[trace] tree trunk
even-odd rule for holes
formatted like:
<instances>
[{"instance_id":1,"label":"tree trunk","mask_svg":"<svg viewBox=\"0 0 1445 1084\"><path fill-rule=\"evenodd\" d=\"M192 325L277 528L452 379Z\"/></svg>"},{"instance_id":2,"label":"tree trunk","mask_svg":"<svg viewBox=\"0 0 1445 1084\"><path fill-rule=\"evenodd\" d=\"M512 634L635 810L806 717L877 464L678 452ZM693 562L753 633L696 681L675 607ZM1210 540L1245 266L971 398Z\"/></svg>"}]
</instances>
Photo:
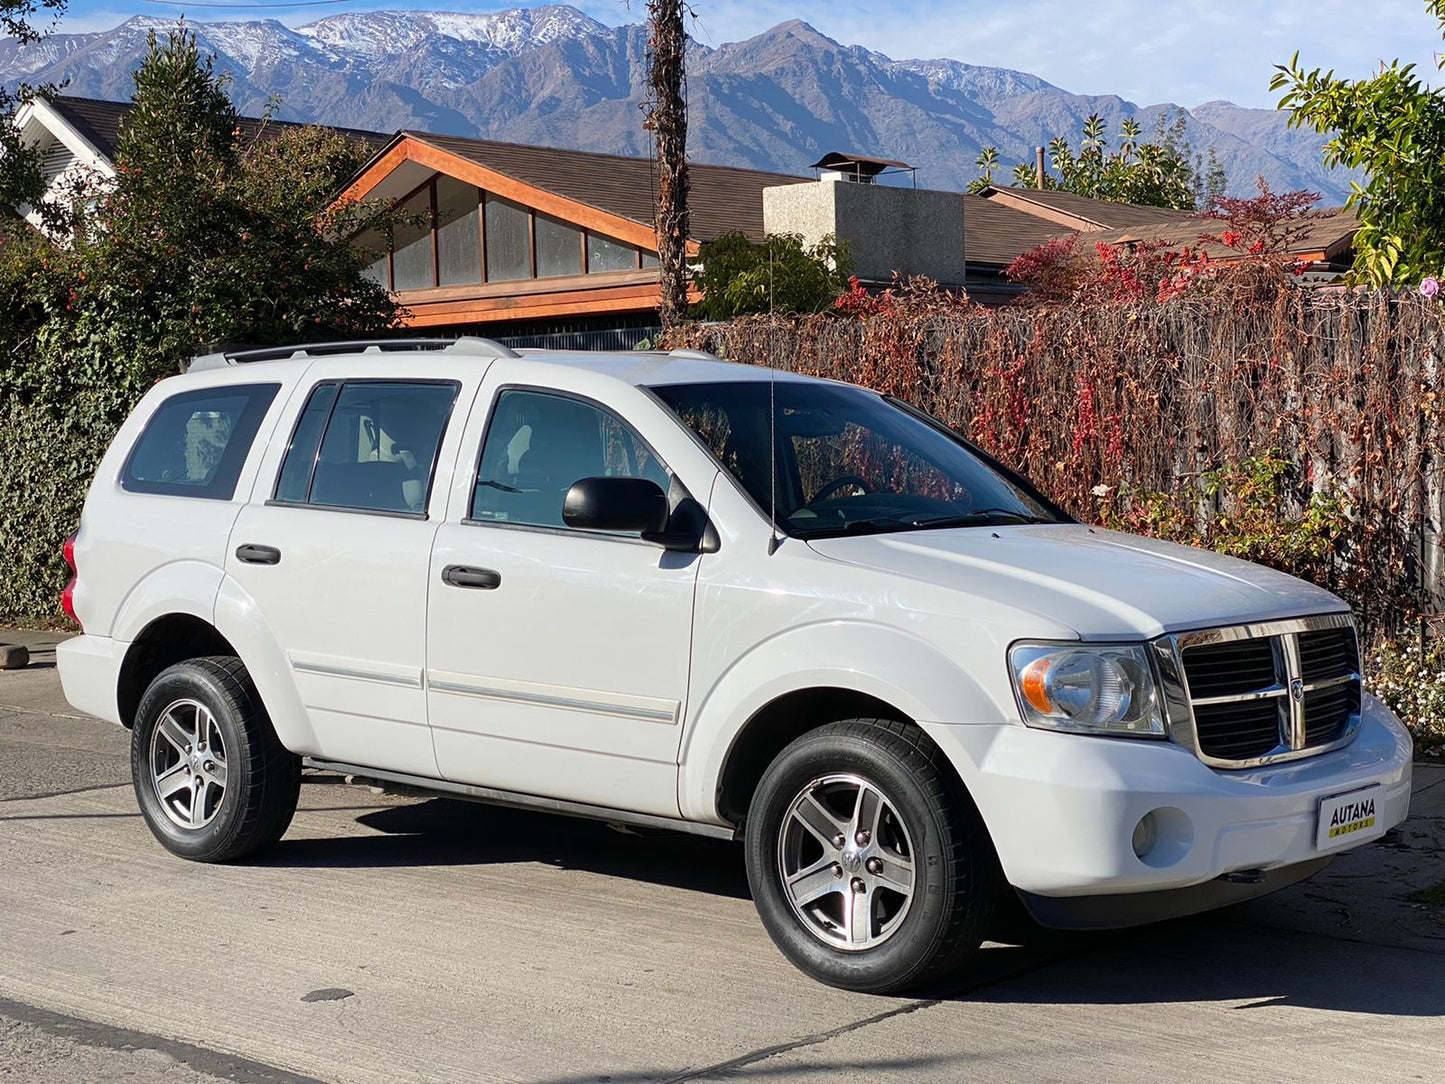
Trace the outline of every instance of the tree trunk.
<instances>
[{"instance_id":1,"label":"tree trunk","mask_svg":"<svg viewBox=\"0 0 1445 1084\"><path fill-rule=\"evenodd\" d=\"M650 107L645 126L654 133L658 171L656 219L660 276L660 298L659 313L664 330L675 328L685 320L687 309L688 172L686 158L687 115L684 94L684 73L686 38L684 24L685 4L678 0L649 0L650 35L649 50Z\"/></svg>"}]
</instances>

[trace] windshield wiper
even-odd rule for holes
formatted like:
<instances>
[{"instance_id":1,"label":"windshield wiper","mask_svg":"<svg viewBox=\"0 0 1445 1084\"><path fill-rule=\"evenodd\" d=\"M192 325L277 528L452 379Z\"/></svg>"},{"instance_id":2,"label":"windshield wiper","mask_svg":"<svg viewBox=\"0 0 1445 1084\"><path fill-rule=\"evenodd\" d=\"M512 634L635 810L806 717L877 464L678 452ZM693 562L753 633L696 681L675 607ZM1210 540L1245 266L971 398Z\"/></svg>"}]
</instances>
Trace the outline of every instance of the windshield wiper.
<instances>
[{"instance_id":1,"label":"windshield wiper","mask_svg":"<svg viewBox=\"0 0 1445 1084\"><path fill-rule=\"evenodd\" d=\"M909 531L960 526L981 526L996 522L1001 518L1024 524L1044 523L1049 521L1012 510L1000 509L980 509L966 514L921 519L897 517L884 519L874 518L853 521L839 527L827 529L825 533L845 535Z\"/></svg>"},{"instance_id":2,"label":"windshield wiper","mask_svg":"<svg viewBox=\"0 0 1445 1084\"><path fill-rule=\"evenodd\" d=\"M922 527L940 527L973 525L991 522L1000 518L1011 520L1024 524L1033 524L1050 522L1044 519L1011 509L999 508L972 509L969 513L911 521L913 526Z\"/></svg>"},{"instance_id":3,"label":"windshield wiper","mask_svg":"<svg viewBox=\"0 0 1445 1084\"><path fill-rule=\"evenodd\" d=\"M873 533L904 529L910 529L918 525L910 520L896 518L888 519L869 519L853 521L837 529L843 533L848 534Z\"/></svg>"}]
</instances>

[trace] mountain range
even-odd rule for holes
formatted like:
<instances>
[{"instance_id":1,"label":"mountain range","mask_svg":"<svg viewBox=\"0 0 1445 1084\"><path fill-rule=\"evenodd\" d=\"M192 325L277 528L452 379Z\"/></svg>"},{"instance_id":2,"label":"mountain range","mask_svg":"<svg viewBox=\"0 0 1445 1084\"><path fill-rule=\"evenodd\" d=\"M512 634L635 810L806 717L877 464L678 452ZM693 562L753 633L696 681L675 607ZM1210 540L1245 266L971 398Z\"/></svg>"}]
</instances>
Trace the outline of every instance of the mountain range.
<instances>
[{"instance_id":1,"label":"mountain range","mask_svg":"<svg viewBox=\"0 0 1445 1084\"><path fill-rule=\"evenodd\" d=\"M651 144L642 124L646 85L646 26L607 26L569 6L544 6L484 14L396 11L336 14L295 28L267 19L191 23L200 45L231 80L230 93L240 112L255 115L272 106L276 118L386 131L405 129L646 156ZM1182 107L1169 103L1141 106L1118 97L1073 94L1027 73L945 59L897 60L857 45L842 45L796 19L743 41L709 47L692 40L688 53L689 150L693 160L799 173L827 151L842 150L904 160L917 167L919 186L957 191L978 175L975 159L983 146L997 146L1003 163L1032 162L1035 148L1062 134L1076 144L1085 117L1097 112L1114 134L1124 119L1136 116L1150 134L1161 117L1171 121ZM1285 114L1215 101L1184 110L1186 135L1196 152L1212 147L1236 194L1249 194L1260 175L1277 191L1307 188L1337 204L1348 194L1349 174L1324 168L1319 135L1288 128ZM68 94L126 101L151 30L163 36L174 22L140 15L102 32L51 35L32 46L0 37L0 83L67 83Z\"/></svg>"}]
</instances>

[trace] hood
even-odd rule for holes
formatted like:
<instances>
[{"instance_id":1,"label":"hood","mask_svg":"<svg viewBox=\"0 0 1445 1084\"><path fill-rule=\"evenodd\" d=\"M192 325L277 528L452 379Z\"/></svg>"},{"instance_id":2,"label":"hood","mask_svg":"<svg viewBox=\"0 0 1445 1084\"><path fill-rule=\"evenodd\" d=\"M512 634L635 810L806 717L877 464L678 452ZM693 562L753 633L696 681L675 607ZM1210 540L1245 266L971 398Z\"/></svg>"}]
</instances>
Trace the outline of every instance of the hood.
<instances>
[{"instance_id":1,"label":"hood","mask_svg":"<svg viewBox=\"0 0 1445 1084\"><path fill-rule=\"evenodd\" d=\"M833 559L962 593L972 599L1038 615L1073 629L1082 639L1151 638L1170 632L1348 610L1346 604L1332 593L1272 569L1200 549L1077 524L1053 524L917 531L814 540L808 543L816 552Z\"/></svg>"}]
</instances>

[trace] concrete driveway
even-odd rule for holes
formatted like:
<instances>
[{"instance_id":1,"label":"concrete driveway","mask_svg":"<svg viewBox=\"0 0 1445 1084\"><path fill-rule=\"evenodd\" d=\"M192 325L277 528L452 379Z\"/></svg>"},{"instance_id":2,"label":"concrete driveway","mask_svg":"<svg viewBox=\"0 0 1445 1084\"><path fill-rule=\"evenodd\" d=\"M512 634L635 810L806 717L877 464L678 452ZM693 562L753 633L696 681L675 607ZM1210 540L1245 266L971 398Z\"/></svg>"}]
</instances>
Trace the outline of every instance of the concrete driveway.
<instances>
[{"instance_id":1,"label":"concrete driveway","mask_svg":"<svg viewBox=\"0 0 1445 1084\"><path fill-rule=\"evenodd\" d=\"M169 857L153 841L133 807L125 731L72 714L41 639L28 670L0 673L0 1082L303 1082L518 1081L563 1084L752 1079L772 1081L1167 1081L1445 1081L1445 910L1404 898L1445 880L1445 769L1421 765L1412 820L1387 840L1345 857L1312 882L1221 914L1110 936L1044 936L986 948L972 971L936 999L884 999L842 993L812 983L781 960L753 916L738 846L682 837L626 835L601 825L440 800L391 798L326 775L310 775L293 828L274 852L252 865L207 868Z\"/></svg>"}]
</instances>

